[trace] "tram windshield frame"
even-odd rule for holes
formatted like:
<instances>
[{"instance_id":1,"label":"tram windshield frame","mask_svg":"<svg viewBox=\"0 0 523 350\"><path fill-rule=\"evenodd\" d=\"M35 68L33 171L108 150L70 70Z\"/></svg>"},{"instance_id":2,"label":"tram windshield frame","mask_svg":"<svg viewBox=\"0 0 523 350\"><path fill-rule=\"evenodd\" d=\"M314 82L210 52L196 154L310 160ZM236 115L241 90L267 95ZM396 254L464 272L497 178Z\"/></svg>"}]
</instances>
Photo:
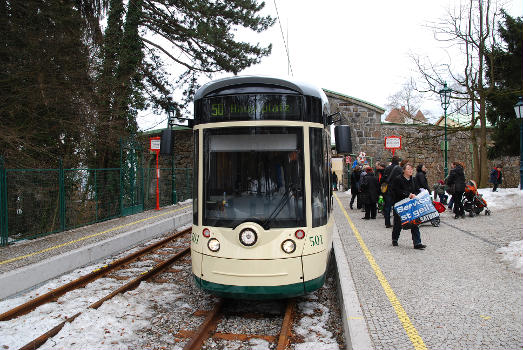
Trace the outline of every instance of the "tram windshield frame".
<instances>
[{"instance_id":1,"label":"tram windshield frame","mask_svg":"<svg viewBox=\"0 0 523 350\"><path fill-rule=\"evenodd\" d=\"M203 189L203 225L234 228L244 222L256 222L266 229L273 228L304 227L306 223L305 206L305 174L303 144L303 127L274 127L238 127L205 129L203 135L204 158Z\"/></svg>"}]
</instances>

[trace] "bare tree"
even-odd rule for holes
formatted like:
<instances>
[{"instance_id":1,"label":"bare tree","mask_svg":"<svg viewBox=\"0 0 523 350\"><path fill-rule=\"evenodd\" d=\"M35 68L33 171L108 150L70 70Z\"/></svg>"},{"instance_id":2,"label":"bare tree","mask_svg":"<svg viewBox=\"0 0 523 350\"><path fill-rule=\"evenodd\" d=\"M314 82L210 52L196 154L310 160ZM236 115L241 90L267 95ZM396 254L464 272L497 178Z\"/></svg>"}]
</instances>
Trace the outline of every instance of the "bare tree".
<instances>
[{"instance_id":1,"label":"bare tree","mask_svg":"<svg viewBox=\"0 0 523 350\"><path fill-rule=\"evenodd\" d=\"M405 107L405 109L412 117L418 111L422 103L422 98L416 87L416 84L413 78L410 78L410 80L403 84L400 90L393 94L389 96L386 106L391 109Z\"/></svg>"},{"instance_id":2,"label":"bare tree","mask_svg":"<svg viewBox=\"0 0 523 350\"><path fill-rule=\"evenodd\" d=\"M493 85L489 86L486 81L486 64L487 60L493 61L492 49L496 44L498 8L494 0L468 0L447 11L447 16L439 22L427 26L432 30L437 41L448 44L448 48L457 49L461 54L457 56L449 54L449 63L435 64L429 60L424 60L417 56L412 57L421 75L424 79L428 91L436 93L441 89L445 81L449 81L452 89L454 104L449 112L466 111L471 115L471 122L469 127L474 156L474 164L479 164L474 170L474 177L482 187L487 186L488 176L486 133L486 98ZM489 81L496 82L495 77L491 76ZM479 130L474 129L479 122Z\"/></svg>"}]
</instances>

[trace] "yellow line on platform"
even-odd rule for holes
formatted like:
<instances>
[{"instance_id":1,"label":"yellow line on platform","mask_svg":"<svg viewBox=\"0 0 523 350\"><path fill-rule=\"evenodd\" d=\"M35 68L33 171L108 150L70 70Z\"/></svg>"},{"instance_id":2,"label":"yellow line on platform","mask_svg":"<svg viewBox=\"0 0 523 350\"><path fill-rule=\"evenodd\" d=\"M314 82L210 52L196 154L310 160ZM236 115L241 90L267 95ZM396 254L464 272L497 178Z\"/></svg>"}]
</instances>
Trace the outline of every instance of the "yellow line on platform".
<instances>
[{"instance_id":1,"label":"yellow line on platform","mask_svg":"<svg viewBox=\"0 0 523 350\"><path fill-rule=\"evenodd\" d=\"M418 350L427 350L427 348L423 341L401 304L373 256L363 240L359 232L356 228L344 207L335 193L334 195L349 224L353 232L373 270L382 286L400 321L415 349Z\"/></svg>"},{"instance_id":2,"label":"yellow line on platform","mask_svg":"<svg viewBox=\"0 0 523 350\"><path fill-rule=\"evenodd\" d=\"M161 214L146 218L122 225L100 232L90 235L71 241L62 244L47 248L43 250L31 253L26 255L20 256L6 260L0 261L0 265L9 263L20 260L43 253L66 246L72 244L91 238L105 234L116 230L134 225L143 222L156 218L191 207L189 205L184 207L180 208L166 212Z\"/></svg>"}]
</instances>

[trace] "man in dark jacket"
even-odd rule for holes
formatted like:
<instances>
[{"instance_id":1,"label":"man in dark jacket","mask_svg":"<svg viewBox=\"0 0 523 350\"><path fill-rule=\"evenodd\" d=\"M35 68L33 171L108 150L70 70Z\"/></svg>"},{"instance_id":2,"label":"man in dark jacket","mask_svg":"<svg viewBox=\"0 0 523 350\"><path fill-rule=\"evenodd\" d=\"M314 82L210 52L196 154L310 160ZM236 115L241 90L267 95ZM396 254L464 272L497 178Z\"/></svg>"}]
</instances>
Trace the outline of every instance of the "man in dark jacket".
<instances>
[{"instance_id":1,"label":"man in dark jacket","mask_svg":"<svg viewBox=\"0 0 523 350\"><path fill-rule=\"evenodd\" d=\"M456 161L451 164L451 169L448 177L446 183L452 196L454 207L455 219L460 217L465 219L465 213L462 201L463 194L465 189L465 177L464 173L463 164Z\"/></svg>"},{"instance_id":2,"label":"man in dark jacket","mask_svg":"<svg viewBox=\"0 0 523 350\"><path fill-rule=\"evenodd\" d=\"M368 166L365 170L366 171L366 175L362 177L360 185L360 197L365 209L365 216L363 219L367 220L372 219L376 219L376 213L377 209L376 204L378 199L379 193L379 186L377 178L374 174L372 167Z\"/></svg>"},{"instance_id":3,"label":"man in dark jacket","mask_svg":"<svg viewBox=\"0 0 523 350\"><path fill-rule=\"evenodd\" d=\"M416 181L419 187L426 189L431 195L431 190L430 190L426 176L427 169L423 164L419 164L416 168L417 171L416 176Z\"/></svg>"},{"instance_id":4,"label":"man in dark jacket","mask_svg":"<svg viewBox=\"0 0 523 350\"><path fill-rule=\"evenodd\" d=\"M390 220L390 215L393 203L391 188L391 183L394 178L398 176L402 173L402 169L399 165L399 156L393 156L391 164L385 168L382 180L382 183L387 183L388 185L387 191L384 195L384 205L383 212L385 219L385 226L388 228L392 227Z\"/></svg>"},{"instance_id":5,"label":"man in dark jacket","mask_svg":"<svg viewBox=\"0 0 523 350\"><path fill-rule=\"evenodd\" d=\"M419 192L420 192L419 187L412 175L414 170L411 164L407 161L403 161L401 167L403 170L403 174L394 178L391 184L392 188L393 202L396 203L406 198L414 199ZM400 216L394 211L394 224L392 234L392 246L398 246L398 241L402 229ZM414 249L418 249L422 250L427 247L421 243L419 227L416 225L411 228L411 232Z\"/></svg>"}]
</instances>

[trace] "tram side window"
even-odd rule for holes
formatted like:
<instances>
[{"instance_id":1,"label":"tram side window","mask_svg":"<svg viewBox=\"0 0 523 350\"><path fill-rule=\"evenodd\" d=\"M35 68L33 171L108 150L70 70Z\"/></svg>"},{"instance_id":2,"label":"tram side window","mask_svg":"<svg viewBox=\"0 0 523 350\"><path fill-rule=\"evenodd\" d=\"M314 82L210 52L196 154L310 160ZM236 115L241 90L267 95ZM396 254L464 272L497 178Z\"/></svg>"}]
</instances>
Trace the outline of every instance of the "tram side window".
<instances>
[{"instance_id":1,"label":"tram side window","mask_svg":"<svg viewBox=\"0 0 523 350\"><path fill-rule=\"evenodd\" d=\"M324 181L325 188L324 190L326 195L328 197L327 204L328 206L327 221L330 216L330 212L332 211L332 204L331 200L332 194L331 171L331 160L330 141L330 137L327 131L324 128L323 132L323 136L324 158L324 169L325 183Z\"/></svg>"},{"instance_id":2,"label":"tram side window","mask_svg":"<svg viewBox=\"0 0 523 350\"><path fill-rule=\"evenodd\" d=\"M192 195L193 201L193 224L198 226L198 177L199 171L198 173L199 157L199 130L195 130L193 134L194 147L193 170L193 197Z\"/></svg>"},{"instance_id":3,"label":"tram side window","mask_svg":"<svg viewBox=\"0 0 523 350\"><path fill-rule=\"evenodd\" d=\"M323 134L323 129L317 128L310 128L310 148L311 170L311 193L312 221L312 227L324 226L323 225L327 224L328 214L328 197L329 193L328 188L328 171L326 175L325 160Z\"/></svg>"}]
</instances>

